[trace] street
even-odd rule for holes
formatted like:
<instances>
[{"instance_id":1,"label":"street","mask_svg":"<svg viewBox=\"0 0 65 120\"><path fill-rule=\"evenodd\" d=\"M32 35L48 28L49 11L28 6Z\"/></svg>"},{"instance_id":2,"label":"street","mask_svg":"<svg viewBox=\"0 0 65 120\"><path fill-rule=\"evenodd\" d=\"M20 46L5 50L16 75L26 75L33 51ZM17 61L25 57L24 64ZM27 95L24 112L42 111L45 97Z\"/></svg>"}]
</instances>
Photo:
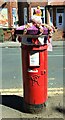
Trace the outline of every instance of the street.
<instances>
[{"instance_id":1,"label":"street","mask_svg":"<svg viewBox=\"0 0 65 120\"><path fill-rule=\"evenodd\" d=\"M49 79L49 87L54 87L58 88L63 87L63 48L61 48L57 47L58 48L54 47L56 48L53 48L53 52L49 52L48 58L48 62L49 70L48 69L49 73L48 72L49 78L48 76Z\"/></svg>"},{"instance_id":2,"label":"street","mask_svg":"<svg viewBox=\"0 0 65 120\"><path fill-rule=\"evenodd\" d=\"M22 69L21 54L21 48L17 47L19 48L10 48L6 47L4 48L0 48L0 62L1 60L2 61L2 64L0 64L0 71L2 71L2 75L0 77L0 90L1 88L3 89L7 89L11 88L9 89L14 88L14 89L18 88L22 88L23 86L22 73ZM63 47L54 47L52 52L49 52L48 55L48 87L51 88L62 88L63 86ZM2 60L1 59L1 55L2 56Z\"/></svg>"},{"instance_id":3,"label":"street","mask_svg":"<svg viewBox=\"0 0 65 120\"><path fill-rule=\"evenodd\" d=\"M19 48L2 48L2 88L18 88L22 86L22 79L21 64L21 49Z\"/></svg>"}]
</instances>

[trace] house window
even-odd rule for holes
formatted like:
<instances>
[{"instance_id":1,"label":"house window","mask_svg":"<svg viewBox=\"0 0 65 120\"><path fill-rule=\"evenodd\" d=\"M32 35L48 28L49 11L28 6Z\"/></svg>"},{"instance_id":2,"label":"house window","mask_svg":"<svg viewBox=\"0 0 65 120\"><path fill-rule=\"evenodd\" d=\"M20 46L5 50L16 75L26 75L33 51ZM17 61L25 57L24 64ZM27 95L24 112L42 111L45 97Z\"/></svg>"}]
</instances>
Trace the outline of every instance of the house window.
<instances>
[{"instance_id":1,"label":"house window","mask_svg":"<svg viewBox=\"0 0 65 120\"><path fill-rule=\"evenodd\" d=\"M17 26L18 17L17 14L17 9L16 8L12 8L12 12L13 20L13 27Z\"/></svg>"},{"instance_id":2,"label":"house window","mask_svg":"<svg viewBox=\"0 0 65 120\"><path fill-rule=\"evenodd\" d=\"M45 23L45 8L44 7L40 7L42 13L41 16L42 22ZM34 8L31 8L31 15L32 17L35 13L35 11L36 7L32 7Z\"/></svg>"},{"instance_id":3,"label":"house window","mask_svg":"<svg viewBox=\"0 0 65 120\"><path fill-rule=\"evenodd\" d=\"M54 9L50 8L50 20L53 24L53 10Z\"/></svg>"},{"instance_id":4,"label":"house window","mask_svg":"<svg viewBox=\"0 0 65 120\"><path fill-rule=\"evenodd\" d=\"M43 8L41 8L41 13L42 11L41 18L43 23L45 23L45 9Z\"/></svg>"},{"instance_id":5,"label":"house window","mask_svg":"<svg viewBox=\"0 0 65 120\"><path fill-rule=\"evenodd\" d=\"M64 13L64 9L62 8L58 8L57 11L57 13Z\"/></svg>"},{"instance_id":6,"label":"house window","mask_svg":"<svg viewBox=\"0 0 65 120\"><path fill-rule=\"evenodd\" d=\"M62 21L62 16L60 14L59 18L59 22L61 25Z\"/></svg>"},{"instance_id":7,"label":"house window","mask_svg":"<svg viewBox=\"0 0 65 120\"><path fill-rule=\"evenodd\" d=\"M25 7L24 10L24 24L28 23L27 22L27 7Z\"/></svg>"},{"instance_id":8,"label":"house window","mask_svg":"<svg viewBox=\"0 0 65 120\"><path fill-rule=\"evenodd\" d=\"M3 8L0 12L0 26L7 27L8 27L8 9L7 8Z\"/></svg>"}]
</instances>

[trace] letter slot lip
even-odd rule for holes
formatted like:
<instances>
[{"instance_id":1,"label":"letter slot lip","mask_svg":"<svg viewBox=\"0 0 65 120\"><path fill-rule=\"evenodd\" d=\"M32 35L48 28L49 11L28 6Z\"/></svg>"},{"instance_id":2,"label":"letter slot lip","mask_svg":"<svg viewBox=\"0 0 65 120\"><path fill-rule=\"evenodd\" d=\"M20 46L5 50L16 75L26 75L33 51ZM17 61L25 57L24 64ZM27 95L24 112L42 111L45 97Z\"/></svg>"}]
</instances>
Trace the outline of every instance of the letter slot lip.
<instances>
[{"instance_id":1,"label":"letter slot lip","mask_svg":"<svg viewBox=\"0 0 65 120\"><path fill-rule=\"evenodd\" d=\"M28 72L37 73L38 73L38 72L37 68L36 70L28 69Z\"/></svg>"}]
</instances>

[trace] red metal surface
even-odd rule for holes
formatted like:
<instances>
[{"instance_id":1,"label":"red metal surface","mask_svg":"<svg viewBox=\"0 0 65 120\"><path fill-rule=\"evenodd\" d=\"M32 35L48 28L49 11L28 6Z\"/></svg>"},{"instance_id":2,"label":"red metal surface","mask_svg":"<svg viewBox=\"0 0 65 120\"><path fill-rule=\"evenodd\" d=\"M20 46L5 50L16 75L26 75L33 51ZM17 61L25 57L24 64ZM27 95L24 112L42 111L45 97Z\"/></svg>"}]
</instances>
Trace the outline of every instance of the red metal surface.
<instances>
[{"instance_id":1,"label":"red metal surface","mask_svg":"<svg viewBox=\"0 0 65 120\"><path fill-rule=\"evenodd\" d=\"M47 87L48 79L47 81L48 77L48 66L47 62L48 64L47 55L47 45L41 46L34 46L22 45L22 60L23 76L23 83L24 95L24 99L26 103L31 104L37 104L35 105L39 104L42 104L46 102L47 100ZM35 51L35 50L39 52L39 57L40 65L38 66L32 66L32 68L29 64L29 58L30 52L31 50Z\"/></svg>"}]
</instances>

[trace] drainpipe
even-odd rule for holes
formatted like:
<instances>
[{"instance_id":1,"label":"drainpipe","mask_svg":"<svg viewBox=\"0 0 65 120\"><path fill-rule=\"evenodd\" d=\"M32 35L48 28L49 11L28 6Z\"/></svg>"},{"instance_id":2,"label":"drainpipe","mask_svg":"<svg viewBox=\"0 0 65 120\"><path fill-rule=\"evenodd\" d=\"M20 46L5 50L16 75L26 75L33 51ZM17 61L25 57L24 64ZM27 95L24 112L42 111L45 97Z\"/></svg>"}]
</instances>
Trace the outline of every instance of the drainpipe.
<instances>
[{"instance_id":1,"label":"drainpipe","mask_svg":"<svg viewBox=\"0 0 65 120\"><path fill-rule=\"evenodd\" d=\"M47 24L50 24L50 17L49 8L47 6L46 10L47 16Z\"/></svg>"},{"instance_id":2,"label":"drainpipe","mask_svg":"<svg viewBox=\"0 0 65 120\"><path fill-rule=\"evenodd\" d=\"M49 5L49 0L47 0L46 12L47 16L46 23L49 24L50 24L50 16L49 7L50 3Z\"/></svg>"}]
</instances>

